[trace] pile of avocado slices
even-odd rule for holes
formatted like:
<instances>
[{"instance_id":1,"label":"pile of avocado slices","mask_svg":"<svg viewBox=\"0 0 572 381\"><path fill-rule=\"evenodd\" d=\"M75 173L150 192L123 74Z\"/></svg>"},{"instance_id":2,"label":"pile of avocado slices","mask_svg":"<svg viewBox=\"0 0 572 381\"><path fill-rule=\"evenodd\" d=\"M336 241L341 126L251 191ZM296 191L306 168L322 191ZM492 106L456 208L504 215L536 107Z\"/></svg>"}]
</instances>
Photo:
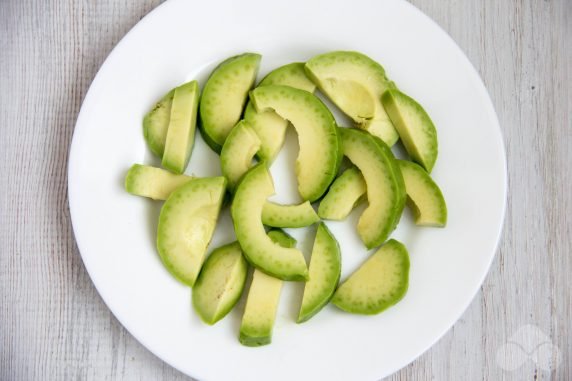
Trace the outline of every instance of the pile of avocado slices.
<instances>
[{"instance_id":1,"label":"pile of avocado slices","mask_svg":"<svg viewBox=\"0 0 572 381\"><path fill-rule=\"evenodd\" d=\"M131 194L164 201L157 228L157 250L164 265L178 280L192 288L192 304L203 321L211 326L225 317L237 303L244 291L249 268L253 271L239 334L240 343L249 347L270 344L283 281L306 282L297 322L302 323L313 317L330 301L342 310L358 314L376 314L399 302L407 292L410 262L406 246L390 237L399 222L406 202L411 209L417 226L445 227L447 219L447 208L441 191L430 175L436 161L438 149L436 129L426 111L388 79L382 66L364 54L351 51L336 51L315 56L305 63L292 63L275 69L255 86L261 58L259 54L247 53L228 58L216 67L200 91L198 81L188 82L168 92L143 118L143 133L149 149L161 159L164 169L138 164L129 168L124 187ZM340 284L341 256L339 244L323 220L343 221L360 202L368 202L357 223L357 232L367 250L377 249L358 269ZM276 192L269 167L281 149L290 125L298 135L299 149L295 170L299 193L304 202L293 205L276 204L267 199ZM191 156L197 124L205 142L219 155L223 176L200 178L184 175ZM236 239L206 255L220 212L223 207L230 207ZM295 239L281 229L306 227L318 223L309 266ZM318 90L354 122L352 127L340 128L329 109L315 94ZM410 160L397 160L390 148L400 139Z\"/></svg>"}]
</instances>

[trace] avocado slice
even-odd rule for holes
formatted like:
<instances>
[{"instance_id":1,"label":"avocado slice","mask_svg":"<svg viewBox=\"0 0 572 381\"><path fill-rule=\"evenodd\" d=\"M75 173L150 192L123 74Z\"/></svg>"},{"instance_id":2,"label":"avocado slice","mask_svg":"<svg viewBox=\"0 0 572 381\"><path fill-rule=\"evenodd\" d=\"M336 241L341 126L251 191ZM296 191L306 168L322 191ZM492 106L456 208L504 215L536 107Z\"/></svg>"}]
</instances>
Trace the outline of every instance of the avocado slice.
<instances>
[{"instance_id":1,"label":"avocado slice","mask_svg":"<svg viewBox=\"0 0 572 381\"><path fill-rule=\"evenodd\" d=\"M282 280L272 277L255 268L252 281L249 291L240 329L239 341L246 346L258 346L270 344L277 309L283 282ZM296 244L296 240L281 230L272 230L268 232L268 237L277 244L285 248L294 248Z\"/></svg>"},{"instance_id":2,"label":"avocado slice","mask_svg":"<svg viewBox=\"0 0 572 381\"><path fill-rule=\"evenodd\" d=\"M284 143L288 122L271 110L268 110L258 113L251 102L248 102L244 115L244 119L248 121L261 140L261 146L257 155L261 161L273 162ZM289 86L310 92L314 92L316 87L314 83L305 75L304 63L297 62L282 66L274 70L263 79L258 86L279 85Z\"/></svg>"},{"instance_id":3,"label":"avocado slice","mask_svg":"<svg viewBox=\"0 0 572 381\"><path fill-rule=\"evenodd\" d=\"M240 119L246 102L249 90L253 87L258 72L261 55L252 53L246 53L226 59L214 69L204 87L199 107L200 129L205 141L215 152L220 153L222 146L231 130Z\"/></svg>"},{"instance_id":4,"label":"avocado slice","mask_svg":"<svg viewBox=\"0 0 572 381\"><path fill-rule=\"evenodd\" d=\"M345 281L337 289L332 299L332 303L343 310L353 313L370 315L378 313L399 302L404 296L408 288L409 270L410 264L407 250L404 245L394 239L390 240L375 253L368 258L366 262Z\"/></svg>"},{"instance_id":5,"label":"avocado slice","mask_svg":"<svg viewBox=\"0 0 572 381\"><path fill-rule=\"evenodd\" d=\"M175 93L175 89L172 89L158 101L150 111L144 116L143 123L143 131L145 140L148 146L153 153L160 158L162 158L165 146L165 144L170 117L172 101Z\"/></svg>"},{"instance_id":6,"label":"avocado slice","mask_svg":"<svg viewBox=\"0 0 572 381\"><path fill-rule=\"evenodd\" d=\"M283 248L271 241L266 234L261 218L262 210L267 198L274 193L274 185L265 163L259 163L245 174L237 187L231 207L231 213L237 238L248 261L253 265L270 275L280 279L298 281L307 279L308 271L303 254L295 248Z\"/></svg>"},{"instance_id":7,"label":"avocado slice","mask_svg":"<svg viewBox=\"0 0 572 381\"><path fill-rule=\"evenodd\" d=\"M307 321L322 309L328 302L331 298L338 284L341 272L341 258L340 249L338 243L324 223L320 223L318 227L312 251L309 269L309 280L306 282L301 307L297 321L299 323Z\"/></svg>"},{"instance_id":8,"label":"avocado slice","mask_svg":"<svg viewBox=\"0 0 572 381\"><path fill-rule=\"evenodd\" d=\"M293 87L294 88L307 91L311 93L315 92L316 86L307 76L305 70L305 63L301 62L294 62L280 67L274 70L264 77L258 86L280 85Z\"/></svg>"},{"instance_id":9,"label":"avocado slice","mask_svg":"<svg viewBox=\"0 0 572 381\"><path fill-rule=\"evenodd\" d=\"M197 178L179 187L169 195L161 210L158 223L157 244L158 251L163 262L167 269L178 279L189 286L193 286L201 268L208 245L212 237L226 189L227 182L224 177L213 177L211 178Z\"/></svg>"},{"instance_id":10,"label":"avocado slice","mask_svg":"<svg viewBox=\"0 0 572 381\"><path fill-rule=\"evenodd\" d=\"M397 224L401 215L406 199L405 187L401 173L391 151L383 141L361 130L350 128L340 128L339 130L342 141L343 153L361 172L366 184L367 199L369 204L360 217L357 228L360 237L369 250L380 245L386 240Z\"/></svg>"},{"instance_id":11,"label":"avocado slice","mask_svg":"<svg viewBox=\"0 0 572 381\"><path fill-rule=\"evenodd\" d=\"M248 122L241 120L230 132L222 148L220 156L222 173L227 179L229 183L229 188L232 193L241 178L252 166L254 156L261 146L261 141L256 133L250 126Z\"/></svg>"},{"instance_id":12,"label":"avocado slice","mask_svg":"<svg viewBox=\"0 0 572 381\"><path fill-rule=\"evenodd\" d=\"M242 345L254 347L271 344L272 333L283 281L273 277L255 268L253 275L252 282L249 291L245 309L240 329L239 340Z\"/></svg>"},{"instance_id":13,"label":"avocado slice","mask_svg":"<svg viewBox=\"0 0 572 381\"><path fill-rule=\"evenodd\" d=\"M164 151L162 159L162 165L173 172L179 174L184 172L188 164L194 143L194 139L196 122L197 111L200 93L197 81L191 81L175 89L171 110Z\"/></svg>"},{"instance_id":14,"label":"avocado slice","mask_svg":"<svg viewBox=\"0 0 572 381\"><path fill-rule=\"evenodd\" d=\"M318 87L338 108L352 119L358 127L365 130L381 139L389 146L395 144L399 137L381 102L381 95L388 89L396 87L393 83L387 79L384 68L366 55L352 51L335 51L315 56L306 63L305 68L308 75Z\"/></svg>"},{"instance_id":15,"label":"avocado slice","mask_svg":"<svg viewBox=\"0 0 572 381\"><path fill-rule=\"evenodd\" d=\"M434 124L427 113L420 104L410 97L397 89L386 91L382 97L382 102L396 129L408 153L414 161L421 165L429 174L432 171L438 155L438 150L437 133Z\"/></svg>"},{"instance_id":16,"label":"avocado slice","mask_svg":"<svg viewBox=\"0 0 572 381\"><path fill-rule=\"evenodd\" d=\"M267 226L285 228L296 228L309 226L319 221L320 219L308 200L300 204L294 205L283 205L267 201L264 205L262 211L262 223Z\"/></svg>"},{"instance_id":17,"label":"avocado slice","mask_svg":"<svg viewBox=\"0 0 572 381\"><path fill-rule=\"evenodd\" d=\"M139 164L134 164L128 171L125 180L125 189L131 194L150 198L156 200L166 200L171 193L177 188L193 179L193 177L184 175L177 175L163 169Z\"/></svg>"},{"instance_id":18,"label":"avocado slice","mask_svg":"<svg viewBox=\"0 0 572 381\"><path fill-rule=\"evenodd\" d=\"M227 315L238 301L242 293L245 283L248 269L248 265L242 254L240 246L236 241L232 243L215 249L207 258L193 287L192 294L192 300L194 308L205 323L212 325Z\"/></svg>"},{"instance_id":19,"label":"avocado slice","mask_svg":"<svg viewBox=\"0 0 572 381\"><path fill-rule=\"evenodd\" d=\"M298 182L298 190L303 199L313 202L322 196L336 175L340 164L340 145L335 120L326 106L315 96L309 92L285 86L272 85L255 88L250 94L251 100L259 113L269 109L273 110L279 115L292 123L298 135L300 149L296 164L296 174Z\"/></svg>"},{"instance_id":20,"label":"avocado slice","mask_svg":"<svg viewBox=\"0 0 572 381\"><path fill-rule=\"evenodd\" d=\"M412 209L414 216L416 225L424 226L445 227L447 220L447 207L442 193L440 189L427 172L420 166L412 162L401 160L397 160L401 170L405 184L407 195L407 204Z\"/></svg>"},{"instance_id":21,"label":"avocado slice","mask_svg":"<svg viewBox=\"0 0 572 381\"><path fill-rule=\"evenodd\" d=\"M321 201L318 210L318 216L323 219L334 220L340 221L346 218L354 207L365 197L366 191L366 183L360 171L357 168L353 167L344 171L333 183L330 187L327 194Z\"/></svg>"}]
</instances>

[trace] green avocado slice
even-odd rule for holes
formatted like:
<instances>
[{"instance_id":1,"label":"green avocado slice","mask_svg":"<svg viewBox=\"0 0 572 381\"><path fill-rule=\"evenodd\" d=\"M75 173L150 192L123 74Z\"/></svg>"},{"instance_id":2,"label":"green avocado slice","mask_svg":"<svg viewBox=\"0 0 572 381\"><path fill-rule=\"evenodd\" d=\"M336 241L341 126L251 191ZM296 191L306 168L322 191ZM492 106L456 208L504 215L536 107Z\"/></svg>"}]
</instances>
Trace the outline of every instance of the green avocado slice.
<instances>
[{"instance_id":1,"label":"green avocado slice","mask_svg":"<svg viewBox=\"0 0 572 381\"><path fill-rule=\"evenodd\" d=\"M320 219L311 205L309 201L294 205L283 205L268 201L263 205L262 216L262 223L267 226L283 228L298 228L312 225L320 220Z\"/></svg>"},{"instance_id":2,"label":"green avocado slice","mask_svg":"<svg viewBox=\"0 0 572 381\"><path fill-rule=\"evenodd\" d=\"M438 148L437 133L434 124L427 113L420 104L410 97L398 90L388 90L383 94L382 99L383 104L395 127L408 153L414 161L421 165L429 174L432 171L438 155Z\"/></svg>"},{"instance_id":3,"label":"green avocado slice","mask_svg":"<svg viewBox=\"0 0 572 381\"><path fill-rule=\"evenodd\" d=\"M273 162L284 143L288 122L271 110L262 111L257 113L251 101L246 106L244 115L244 119L248 121L261 140L261 146L257 155L261 161ZM270 73L262 80L258 86L281 85L292 87L310 92L314 92L316 87L312 81L305 75L304 64L298 62L285 65L276 69Z\"/></svg>"},{"instance_id":4,"label":"green avocado slice","mask_svg":"<svg viewBox=\"0 0 572 381\"><path fill-rule=\"evenodd\" d=\"M263 78L258 86L280 85L287 86L313 93L317 87L307 76L305 70L305 63L301 62L295 62L293 63L287 64L276 69L271 72Z\"/></svg>"},{"instance_id":5,"label":"green avocado slice","mask_svg":"<svg viewBox=\"0 0 572 381\"><path fill-rule=\"evenodd\" d=\"M221 161L221 167L223 175L228 179L229 185L229 189L233 192L240 179L253 165L253 158L258 151L261 145L261 141L255 131L253 130L248 122L241 120L231 131L226 140L222 148L220 157Z\"/></svg>"},{"instance_id":6,"label":"green avocado slice","mask_svg":"<svg viewBox=\"0 0 572 381\"><path fill-rule=\"evenodd\" d=\"M338 243L324 223L319 224L312 251L309 269L309 280L306 282L301 307L297 321L299 323L307 321L321 310L328 302L331 298L338 284L341 272L341 258L340 249Z\"/></svg>"},{"instance_id":7,"label":"green avocado slice","mask_svg":"<svg viewBox=\"0 0 572 381\"><path fill-rule=\"evenodd\" d=\"M356 127L363 129L383 140L389 146L395 144L399 137L381 102L381 95L388 89L396 87L393 83L387 79L384 68L379 64L364 54L352 51L335 51L315 56L307 62L305 68L308 75L318 87L336 106L356 123Z\"/></svg>"},{"instance_id":8,"label":"green avocado slice","mask_svg":"<svg viewBox=\"0 0 572 381\"><path fill-rule=\"evenodd\" d=\"M259 87L250 92L251 100L259 113L268 110L273 110L279 115L292 123L298 135L300 149L296 164L296 174L298 181L298 190L303 199L312 202L320 198L325 192L337 173L340 164L339 155L340 144L335 120L325 105L314 95L305 91L285 86L272 85Z\"/></svg>"},{"instance_id":9,"label":"green avocado slice","mask_svg":"<svg viewBox=\"0 0 572 381\"><path fill-rule=\"evenodd\" d=\"M193 177L184 175L177 175L163 169L139 164L134 164L129 170L125 179L125 189L131 194L150 198L156 200L166 200L171 193L177 188L193 179Z\"/></svg>"},{"instance_id":10,"label":"green avocado slice","mask_svg":"<svg viewBox=\"0 0 572 381\"><path fill-rule=\"evenodd\" d=\"M219 153L229 133L240 119L247 99L249 90L253 87L258 72L261 56L253 53L247 53L226 59L214 69L204 87L199 107L200 129L205 141L215 152Z\"/></svg>"},{"instance_id":11,"label":"green avocado slice","mask_svg":"<svg viewBox=\"0 0 572 381\"><path fill-rule=\"evenodd\" d=\"M366 190L366 184L360 171L357 168L353 167L344 171L331 185L326 195L321 201L318 210L319 217L323 219L340 221L346 218L352 210L361 200L365 198Z\"/></svg>"},{"instance_id":12,"label":"green avocado slice","mask_svg":"<svg viewBox=\"0 0 572 381\"><path fill-rule=\"evenodd\" d=\"M401 300L404 296L408 288L409 270L410 264L407 250L404 245L394 239L390 240L375 253L368 258L365 263L338 287L332 299L332 303L343 310L353 313L370 315L379 313Z\"/></svg>"},{"instance_id":13,"label":"green avocado slice","mask_svg":"<svg viewBox=\"0 0 572 381\"><path fill-rule=\"evenodd\" d=\"M276 244L267 236L261 220L262 210L267 198L274 193L274 185L265 163L260 163L248 171L243 177L236 189L231 208L231 213L237 238L248 261L253 265L270 275L283 280L293 280L298 281L307 279L308 271L303 254L295 248L283 248Z\"/></svg>"},{"instance_id":14,"label":"green avocado slice","mask_svg":"<svg viewBox=\"0 0 572 381\"><path fill-rule=\"evenodd\" d=\"M175 93L175 89L172 89L158 101L150 111L144 116L143 123L143 132L145 140L152 153L156 155L157 157L162 158L164 151L171 110L172 101Z\"/></svg>"},{"instance_id":15,"label":"green avocado slice","mask_svg":"<svg viewBox=\"0 0 572 381\"><path fill-rule=\"evenodd\" d=\"M159 254L166 268L178 279L189 286L193 286L202 266L206 251L212 237L226 189L227 182L224 177L211 177L192 180L181 186L171 193L162 207L159 218L157 237L157 246Z\"/></svg>"},{"instance_id":16,"label":"green avocado slice","mask_svg":"<svg viewBox=\"0 0 572 381\"><path fill-rule=\"evenodd\" d=\"M442 193L440 189L430 176L422 167L415 163L402 160L398 160L405 184L407 195L407 204L412 209L415 219L415 225L425 226L444 227L447 222L447 207Z\"/></svg>"},{"instance_id":17,"label":"green avocado slice","mask_svg":"<svg viewBox=\"0 0 572 381\"><path fill-rule=\"evenodd\" d=\"M253 347L266 345L271 343L273 328L281 290L284 282L265 273L255 268L248 295L247 302L240 329L239 342L244 345Z\"/></svg>"},{"instance_id":18,"label":"green avocado slice","mask_svg":"<svg viewBox=\"0 0 572 381\"><path fill-rule=\"evenodd\" d=\"M360 170L366 183L367 198L369 204L360 217L357 228L360 237L368 249L381 245L389 236L394 229L401 215L406 199L405 187L401 173L389 148L379 139L361 130L349 128L339 128L344 154Z\"/></svg>"},{"instance_id":19,"label":"green avocado slice","mask_svg":"<svg viewBox=\"0 0 572 381\"><path fill-rule=\"evenodd\" d=\"M215 249L209 256L208 256L193 287L192 294L192 301L195 309L203 321L209 325L213 325L227 315L236 304L241 296L245 283L248 269L248 265L242 254L240 245L236 242Z\"/></svg>"},{"instance_id":20,"label":"green avocado slice","mask_svg":"<svg viewBox=\"0 0 572 381\"><path fill-rule=\"evenodd\" d=\"M199 97L200 93L197 81L192 81L176 88L172 102L169 122L162 161L162 165L166 168L175 173L180 174L184 172L188 164L194 143L196 120Z\"/></svg>"},{"instance_id":21,"label":"green avocado slice","mask_svg":"<svg viewBox=\"0 0 572 381\"><path fill-rule=\"evenodd\" d=\"M248 295L245 309L241 323L239 341L246 346L260 346L270 344L283 281L279 279L272 277L255 268ZM280 230L272 230L268 232L268 236L272 241L285 248L293 248L296 244L296 240L287 234Z\"/></svg>"}]
</instances>

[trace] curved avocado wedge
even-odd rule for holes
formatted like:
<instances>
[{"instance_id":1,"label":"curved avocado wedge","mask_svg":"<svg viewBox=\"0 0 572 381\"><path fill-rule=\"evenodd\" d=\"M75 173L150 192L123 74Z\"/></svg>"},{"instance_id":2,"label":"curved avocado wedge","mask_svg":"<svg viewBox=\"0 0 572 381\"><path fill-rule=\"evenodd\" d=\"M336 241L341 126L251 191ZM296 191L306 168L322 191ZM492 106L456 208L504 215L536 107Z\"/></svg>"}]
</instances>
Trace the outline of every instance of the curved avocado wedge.
<instances>
[{"instance_id":1,"label":"curved avocado wedge","mask_svg":"<svg viewBox=\"0 0 572 381\"><path fill-rule=\"evenodd\" d=\"M220 157L222 173L227 179L229 183L229 188L232 193L242 176L252 167L254 157L261 145L261 141L256 133L250 126L248 122L242 120L231 130L222 148Z\"/></svg>"},{"instance_id":2,"label":"curved avocado wedge","mask_svg":"<svg viewBox=\"0 0 572 381\"><path fill-rule=\"evenodd\" d=\"M271 343L273 328L283 282L282 280L272 277L255 268L249 291L240 329L239 340L241 344L252 347L266 345ZM272 241L285 248L293 248L296 244L296 240L287 234L280 230L272 230L268 232L268 236Z\"/></svg>"},{"instance_id":3,"label":"curved avocado wedge","mask_svg":"<svg viewBox=\"0 0 572 381\"><path fill-rule=\"evenodd\" d=\"M194 143L195 130L197 113L200 91L197 81L191 81L175 89L171 107L170 117L162 160L162 165L173 172L179 174L184 172L188 164Z\"/></svg>"},{"instance_id":4,"label":"curved avocado wedge","mask_svg":"<svg viewBox=\"0 0 572 381\"><path fill-rule=\"evenodd\" d=\"M395 227L401 215L406 199L405 187L401 173L389 148L380 140L361 130L349 128L339 128L344 155L359 169L362 174L366 184L367 199L369 204L360 217L357 228L360 237L368 249L381 245L388 237Z\"/></svg>"},{"instance_id":5,"label":"curved avocado wedge","mask_svg":"<svg viewBox=\"0 0 572 381\"><path fill-rule=\"evenodd\" d=\"M315 96L309 92L285 86L272 85L259 87L250 92L251 99L258 113L271 109L283 118L291 122L297 132L300 147L296 165L296 174L298 181L298 190L304 200L314 201L320 198L325 192L337 173L340 163L339 153L340 145L335 121L332 115L325 105Z\"/></svg>"},{"instance_id":6,"label":"curved avocado wedge","mask_svg":"<svg viewBox=\"0 0 572 381\"><path fill-rule=\"evenodd\" d=\"M179 187L193 179L193 177L184 175L177 175L163 169L139 164L134 164L128 171L125 180L125 189L131 194L150 198L156 200L166 200L173 191Z\"/></svg>"},{"instance_id":7,"label":"curved avocado wedge","mask_svg":"<svg viewBox=\"0 0 572 381\"><path fill-rule=\"evenodd\" d=\"M396 87L393 83L387 79L384 68L366 55L352 51L335 51L315 56L307 62L305 68L308 75L325 95L343 112L355 122L356 126L367 131L373 135L381 139L390 146L396 143L399 137L381 102L381 95L388 89Z\"/></svg>"},{"instance_id":8,"label":"curved avocado wedge","mask_svg":"<svg viewBox=\"0 0 572 381\"><path fill-rule=\"evenodd\" d=\"M432 170L437 159L438 151L437 133L434 125L429 116L420 104L410 97L395 89L386 91L381 98L384 106L394 125L408 153L414 161L421 165L429 174Z\"/></svg>"},{"instance_id":9,"label":"curved avocado wedge","mask_svg":"<svg viewBox=\"0 0 572 381\"><path fill-rule=\"evenodd\" d=\"M251 169L245 174L237 187L231 207L231 213L237 238L248 261L253 265L270 275L283 280L293 280L298 281L307 279L308 271L303 254L295 248L284 248L276 244L267 236L261 218L262 210L266 199L274 193L274 187L272 179L265 164L261 163Z\"/></svg>"},{"instance_id":10,"label":"curved avocado wedge","mask_svg":"<svg viewBox=\"0 0 572 381\"><path fill-rule=\"evenodd\" d=\"M295 62L293 63L287 64L276 69L271 72L263 78L258 86L280 85L287 86L313 93L317 87L307 76L305 70L305 63L301 62Z\"/></svg>"},{"instance_id":11,"label":"curved avocado wedge","mask_svg":"<svg viewBox=\"0 0 572 381\"><path fill-rule=\"evenodd\" d=\"M200 129L205 141L215 152L219 153L229 133L240 119L247 99L249 90L253 87L258 71L261 58L260 54L247 53L226 59L214 69L204 87L199 107Z\"/></svg>"},{"instance_id":12,"label":"curved avocado wedge","mask_svg":"<svg viewBox=\"0 0 572 381\"><path fill-rule=\"evenodd\" d=\"M425 226L444 227L447 222L447 207L442 193L438 186L424 169L420 166L412 162L401 160L397 160L402 173L405 184L407 195L407 204L412 209L414 216L416 225Z\"/></svg>"},{"instance_id":13,"label":"curved avocado wedge","mask_svg":"<svg viewBox=\"0 0 572 381\"><path fill-rule=\"evenodd\" d=\"M236 242L215 249L210 255L205 262L192 290L192 301L195 309L203 321L209 325L213 325L227 315L236 304L241 296L245 283L248 269L248 265L242 254L240 245Z\"/></svg>"},{"instance_id":14,"label":"curved avocado wedge","mask_svg":"<svg viewBox=\"0 0 572 381\"><path fill-rule=\"evenodd\" d=\"M189 286L193 286L201 268L208 245L212 237L226 189L227 180L223 177L195 179L177 188L168 198L162 207L159 217L157 239L157 246L161 259L168 270L178 279Z\"/></svg>"},{"instance_id":15,"label":"curved avocado wedge","mask_svg":"<svg viewBox=\"0 0 572 381\"><path fill-rule=\"evenodd\" d=\"M246 107L244 114L244 120L248 122L256 132L261 141L261 147L256 156L262 161L272 163L278 154L284 143L288 124L288 122L271 110L267 110L262 112L257 112L252 103L253 102L249 102Z\"/></svg>"},{"instance_id":16,"label":"curved avocado wedge","mask_svg":"<svg viewBox=\"0 0 572 381\"><path fill-rule=\"evenodd\" d=\"M352 313L370 315L379 313L400 301L406 293L408 288L409 270L410 264L407 250L404 245L394 239L390 240L375 253L368 258L364 264L339 286L332 299L332 303L343 310Z\"/></svg>"},{"instance_id":17,"label":"curved avocado wedge","mask_svg":"<svg viewBox=\"0 0 572 381\"><path fill-rule=\"evenodd\" d=\"M366 190L366 183L360 171L357 168L353 167L344 171L331 185L326 195L321 201L318 210L318 216L323 219L340 221L346 218L352 210L361 200L365 198Z\"/></svg>"},{"instance_id":18,"label":"curved avocado wedge","mask_svg":"<svg viewBox=\"0 0 572 381\"><path fill-rule=\"evenodd\" d=\"M328 302L331 298L338 284L341 272L341 257L339 244L323 222L318 227L317 232L312 251L309 269L309 280L306 282L301 307L297 321L298 324L308 320L322 309Z\"/></svg>"},{"instance_id":19,"label":"curved avocado wedge","mask_svg":"<svg viewBox=\"0 0 572 381\"><path fill-rule=\"evenodd\" d=\"M165 144L170 117L172 101L175 93L175 89L172 89L157 102L152 109L144 116L143 123L143 134L148 146L153 153L160 158L162 158L165 146Z\"/></svg>"},{"instance_id":20,"label":"curved avocado wedge","mask_svg":"<svg viewBox=\"0 0 572 381\"><path fill-rule=\"evenodd\" d=\"M288 122L271 110L262 111L257 113L251 101L246 106L244 115L244 119L248 121L261 140L261 146L257 155L261 161L273 162L284 143ZM260 83L258 86L281 85L292 87L310 92L314 92L316 87L312 81L306 76L304 68L304 63L291 63L278 68L269 73Z\"/></svg>"},{"instance_id":21,"label":"curved avocado wedge","mask_svg":"<svg viewBox=\"0 0 572 381\"><path fill-rule=\"evenodd\" d=\"M262 211L262 223L267 226L283 228L297 228L309 226L319 221L320 219L311 205L309 201L304 202L296 205L283 205L267 201L264 205Z\"/></svg>"}]
</instances>

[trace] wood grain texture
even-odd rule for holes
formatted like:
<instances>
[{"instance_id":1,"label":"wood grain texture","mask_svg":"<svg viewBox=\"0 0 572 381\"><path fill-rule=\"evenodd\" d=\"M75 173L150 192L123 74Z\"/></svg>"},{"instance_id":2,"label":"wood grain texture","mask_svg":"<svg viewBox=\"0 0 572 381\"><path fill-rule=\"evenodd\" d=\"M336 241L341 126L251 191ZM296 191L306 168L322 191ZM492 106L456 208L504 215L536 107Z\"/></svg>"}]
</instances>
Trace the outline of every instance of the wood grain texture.
<instances>
[{"instance_id":1,"label":"wood grain texture","mask_svg":"<svg viewBox=\"0 0 572 381\"><path fill-rule=\"evenodd\" d=\"M161 1L65 1L1 0L0 9L0 199L0 380L190 380L148 352L122 328L100 299L83 266L72 233L67 203L67 156L75 121L83 98L100 65L121 36ZM503 131L509 166L509 199L503 237L499 251L482 289L458 323L431 349L389 380L524 380L529 379L572 380L572 298L567 276L572 273L572 230L569 217L572 213L572 101L571 97L572 3L568 0L482 0L417 0L411 1L441 25L464 50L481 75L493 99ZM531 324L544 331L559 349L559 365L548 370L530 360L514 371L504 371L497 361L497 352L519 328ZM554 363L557 351L550 352Z\"/></svg>"}]
</instances>

